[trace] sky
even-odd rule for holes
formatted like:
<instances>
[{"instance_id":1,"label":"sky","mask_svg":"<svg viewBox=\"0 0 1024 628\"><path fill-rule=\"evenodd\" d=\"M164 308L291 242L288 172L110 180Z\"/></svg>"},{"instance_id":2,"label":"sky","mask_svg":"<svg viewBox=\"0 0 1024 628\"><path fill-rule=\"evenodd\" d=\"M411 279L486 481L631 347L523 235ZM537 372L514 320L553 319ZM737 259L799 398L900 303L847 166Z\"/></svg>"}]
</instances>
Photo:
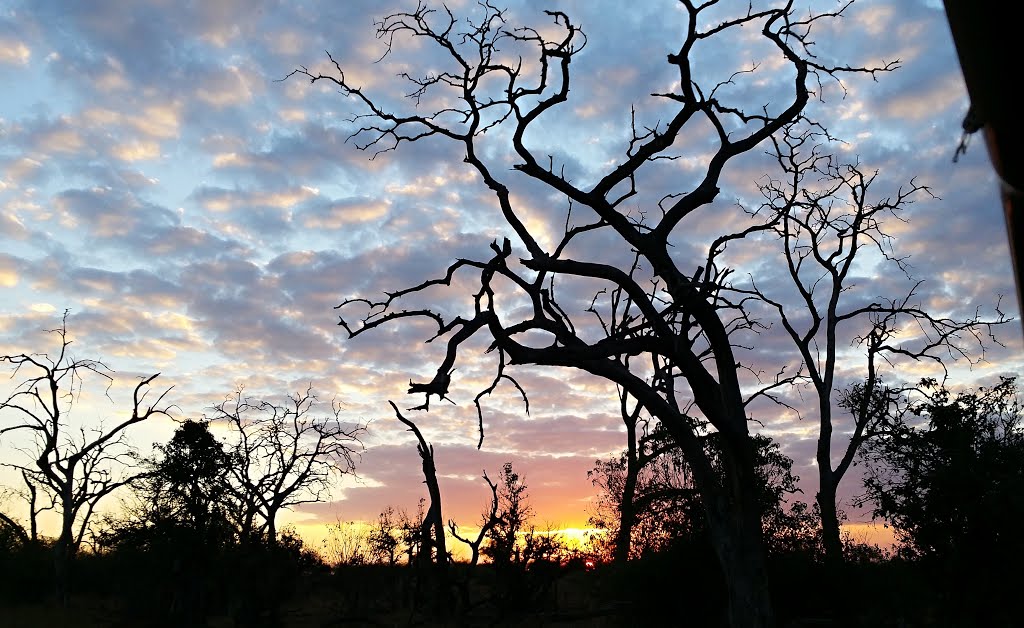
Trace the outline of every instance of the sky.
<instances>
[{"instance_id":1,"label":"sky","mask_svg":"<svg viewBox=\"0 0 1024 628\"><path fill-rule=\"evenodd\" d=\"M326 410L333 399L342 403L345 420L369 425L357 477L346 480L330 502L301 508L288 516L308 526L339 520L372 520L388 505L413 511L424 490L413 436L396 421L387 400L406 408L421 402L405 395L409 381L429 378L439 351L422 325L394 326L350 340L338 326L336 306L347 297L369 297L438 275L455 257L484 257L492 240L510 235L487 192L452 145L430 140L371 158L348 141L355 104L327 86L285 76L300 66L327 71L326 51L342 64L349 79L386 102L401 106L399 72L441 68L438 53L421 43L400 42L391 56L375 36L374 19L416 3L354 0L339 2L100 0L89 2L0 0L0 310L0 353L51 352L59 348L45 331L58 326L65 310L76 356L101 359L117 373L110 400L88 390L73 419L86 424L116 416L139 377L157 372L179 419L196 418L241 387L250 395L276 400L312 386ZM824 87L815 111L845 143L842 154L879 174L879 188L892 190L912 179L930 187L936 198L919 199L890 228L898 253L908 256L921 301L952 315L993 314L1000 294L1006 315L1019 316L997 185L980 136L956 164L953 159L968 101L941 2L936 0L858 1L844 19L817 37L822 53L863 65L899 59L899 69L871 80L862 76ZM525 476L540 527L585 528L594 493L586 471L625 446L614 388L574 371L520 367L514 372L530 397L529 415L515 391L501 388L485 401L486 438L479 451L474 397L493 369L479 342L459 365L450 405L434 404L429 414L411 414L435 449L447 517L467 526L476 524L489 496L480 473L495 475L508 460ZM659 112L650 95L672 79L664 56L679 47L680 12L672 1L642 3L508 0L509 23L550 27L544 8L561 9L585 30L588 45L573 62L574 86L570 101L537 141L585 181L625 152L631 106L652 124ZM751 425L776 437L794 462L808 502L814 494L814 423L783 408L768 409ZM952 364L951 385L981 385L1021 371L1021 326L1003 325L980 365ZM698 239L728 225L728 207L751 202L767 162L751 158L729 169L719 205L690 237ZM565 215L542 190L524 185L515 196L542 230L560 227ZM905 282L868 264L859 270L858 287L873 296L905 291ZM760 338L756 364L769 371L796 358L775 330ZM169 437L176 423L159 418L132 431L131 439L144 449ZM735 45L702 56L699 70L716 77L744 47ZM839 378L846 384L859 378L857 351L850 347ZM737 265L759 268L767 285L776 277L765 259L739 259ZM464 287L440 298L447 309L466 304ZM571 292L562 307L583 311L590 296ZM447 4L457 16L472 15L477 3L455 0ZM808 395L790 390L787 400L797 408L810 408ZM507 149L498 133L487 155L500 160ZM908 381L931 372L923 364L899 372ZM841 491L847 506L858 485L851 477ZM681 161L701 160L698 146ZM851 509L853 522L868 516Z\"/></svg>"}]
</instances>

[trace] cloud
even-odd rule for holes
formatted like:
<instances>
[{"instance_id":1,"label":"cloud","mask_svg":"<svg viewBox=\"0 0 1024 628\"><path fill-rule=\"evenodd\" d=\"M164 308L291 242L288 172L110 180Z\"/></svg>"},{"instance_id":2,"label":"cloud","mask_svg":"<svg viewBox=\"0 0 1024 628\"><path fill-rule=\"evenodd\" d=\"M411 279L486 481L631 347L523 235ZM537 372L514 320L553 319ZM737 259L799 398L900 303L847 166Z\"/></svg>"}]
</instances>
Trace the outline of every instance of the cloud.
<instances>
[{"instance_id":1,"label":"cloud","mask_svg":"<svg viewBox=\"0 0 1024 628\"><path fill-rule=\"evenodd\" d=\"M12 288L17 286L20 280L20 275L19 270L20 264L18 259L8 255L4 254L0 256L0 287L8 288Z\"/></svg>"},{"instance_id":2,"label":"cloud","mask_svg":"<svg viewBox=\"0 0 1024 628\"><path fill-rule=\"evenodd\" d=\"M27 65L31 58L31 50L25 43L9 37L0 35L0 64L5 64L23 66Z\"/></svg>"}]
</instances>

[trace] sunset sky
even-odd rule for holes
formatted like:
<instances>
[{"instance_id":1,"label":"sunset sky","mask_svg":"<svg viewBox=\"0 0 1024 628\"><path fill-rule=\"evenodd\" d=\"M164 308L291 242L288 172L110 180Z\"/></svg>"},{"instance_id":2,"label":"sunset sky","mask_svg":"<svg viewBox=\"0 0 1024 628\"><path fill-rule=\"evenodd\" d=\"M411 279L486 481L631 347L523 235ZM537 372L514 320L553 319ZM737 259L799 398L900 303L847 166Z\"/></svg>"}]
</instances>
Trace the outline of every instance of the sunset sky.
<instances>
[{"instance_id":1,"label":"sunset sky","mask_svg":"<svg viewBox=\"0 0 1024 628\"><path fill-rule=\"evenodd\" d=\"M404 394L410 381L430 378L438 353L423 325L394 326L349 341L339 328L334 307L345 297L371 297L439 275L455 257L486 257L490 241L509 234L486 191L454 146L438 141L400 147L373 160L346 141L354 104L325 86L286 76L299 65L326 71L326 50L342 63L350 80L386 100L402 89L397 72L433 70L437 52L419 43L375 65L385 50L375 35L374 19L396 10L413 10L416 2L208 0L0 1L0 353L51 352L59 347L42 331L58 326L65 308L76 356L101 359L118 373L113 403L94 393L75 408L75 421L112 420L139 376L158 372L179 418L196 418L242 385L249 395L277 399L312 385L325 405L337 398L348 420L370 424L357 480L349 480L330 503L299 509L292 521L372 520L388 504L413 511L424 491L414 439L395 419L387 400L406 408L421 402ZM918 200L889 229L921 285L920 302L954 316L993 312L999 294L1007 316L1019 316L997 186L981 137L975 137L959 163L952 163L968 101L940 0L859 0L842 21L816 36L823 54L857 65L900 60L896 72L846 81L846 98L832 86L817 111L866 171L879 170L879 188L891 190L915 177L938 197ZM525 475L540 526L584 527L593 493L586 471L625 445L613 387L573 371L519 368L514 371L530 397L529 416L514 390L500 389L485 402L486 440L479 451L473 398L492 372L479 342L456 373L451 404L432 404L430 414L410 413L434 447L448 519L474 526L489 496L480 473L495 475L507 460ZM570 1L508 0L509 23L549 27L543 8L564 10L587 33L587 46L573 62L575 88L546 141L584 178L605 169L625 152L631 105L651 116L650 92L663 91L673 78L664 56L678 49L681 12L670 2ZM756 417L794 460L808 502L815 490L813 419L776 409ZM1002 325L983 365L951 367L951 386L984 384L1022 371L1021 325ZM766 162L748 159L728 170L720 208L743 202ZM906 289L899 277L878 277L867 268L857 284L873 296ZM174 422L159 419L130 433L143 449L170 436ZM773 331L763 339L780 366L796 358ZM516 199L544 217L546 194L525 187ZM457 16L473 14L476 2L455 0L446 3ZM852 347L843 383L862 376ZM700 68L713 77L722 57L707 54ZM808 411L811 397L793 390L787 400ZM580 312L590 303L582 293L562 306ZM931 374L924 366L900 372L904 381ZM859 489L851 477L842 491L847 498ZM5 442L0 456L16 456L12 442ZM557 206L553 225L560 228L565 207ZM465 285L450 296L466 301Z\"/></svg>"}]
</instances>

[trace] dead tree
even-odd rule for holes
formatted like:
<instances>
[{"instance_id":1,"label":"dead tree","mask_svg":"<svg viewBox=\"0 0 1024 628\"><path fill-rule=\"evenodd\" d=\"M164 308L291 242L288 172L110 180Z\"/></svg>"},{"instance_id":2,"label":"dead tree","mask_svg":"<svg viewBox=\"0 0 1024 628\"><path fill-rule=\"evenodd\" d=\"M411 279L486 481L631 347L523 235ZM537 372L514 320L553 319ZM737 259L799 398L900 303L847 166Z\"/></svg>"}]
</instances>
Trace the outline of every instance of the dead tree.
<instances>
[{"instance_id":1,"label":"dead tree","mask_svg":"<svg viewBox=\"0 0 1024 628\"><path fill-rule=\"evenodd\" d=\"M449 520L448 528L453 537L469 547L471 552L470 566L478 565L482 544L499 520L498 515L499 504L498 487L488 476L485 471L482 477L490 489L491 495L490 505L487 511L482 514L481 526L475 539L469 539L462 536L458 533L458 528L454 520Z\"/></svg>"},{"instance_id":2,"label":"dead tree","mask_svg":"<svg viewBox=\"0 0 1024 628\"><path fill-rule=\"evenodd\" d=\"M624 472L621 476L621 485L603 487L616 493L615 500L617 523L608 526L616 531L612 547L613 561L620 563L627 561L632 554L633 529L648 500L646 496L638 503L637 492L641 474L678 446L677 442L659 437L656 423L652 432L652 418L641 403L621 386L617 388L620 416L626 429L626 449L623 453ZM596 317L601 331L608 339L631 334L631 326L644 315L630 295L618 286L609 291L600 291L594 297L587 311ZM624 368L649 372L648 382L666 398L676 400L676 409L700 438L705 437L703 423L690 415L695 409L693 400L680 407L676 380L683 374L659 354L650 354L647 368L637 367L632 355L618 356ZM749 367L744 368L756 381L744 398L744 407L761 398L792 409L777 393L802 379L802 368L787 375L787 367L783 366L765 383L762 373ZM758 329L759 324L742 313L727 321L726 330L731 338L746 330ZM718 251L732 235L715 241L708 255L708 267L712 267ZM629 271L630 277L635 277L640 270L641 256L634 255ZM723 293L724 284L720 282L709 290L714 292L714 298L726 303ZM701 360L714 356L709 344L698 354ZM655 288L648 295L652 301L657 301L659 297ZM588 471L588 475L597 483L597 476ZM605 517L610 513L601 513L598 518Z\"/></svg>"},{"instance_id":3,"label":"dead tree","mask_svg":"<svg viewBox=\"0 0 1024 628\"><path fill-rule=\"evenodd\" d=\"M146 402L150 386L159 373L143 378L134 388L131 408L127 416L109 428L101 424L95 427L71 426L69 416L87 377L94 376L104 382L107 391L113 382L113 372L102 362L90 359L78 359L71 356L66 311L61 326L49 331L61 341L56 357L35 353L0 356L0 362L13 365L12 378L27 371L27 376L0 405L0 415L15 416L14 424L0 426L0 436L20 433L29 437L30 443L17 445L31 463L6 462L2 465L21 470L30 492L42 490L55 502L60 513L60 532L54 547L57 600L64 605L68 600L69 566L81 544L91 517L100 501L114 491L137 480L141 476L136 469L137 457L134 447L127 441L126 430L131 426L156 416L167 416L171 407L163 404L171 388L164 389L152 402Z\"/></svg>"},{"instance_id":4,"label":"dead tree","mask_svg":"<svg viewBox=\"0 0 1024 628\"><path fill-rule=\"evenodd\" d=\"M485 470L482 477L490 489L491 497L488 509L482 513L480 527L474 540L460 535L456 521L449 519L448 524L448 529L452 537L470 548L471 555L469 564L471 569L466 572L464 578L456 579L454 583L459 593L463 611L467 610L472 606L471 593L471 583L475 575L475 568L479 562L484 541L488 539L491 531L500 523L498 487L488 476Z\"/></svg>"},{"instance_id":5,"label":"dead tree","mask_svg":"<svg viewBox=\"0 0 1024 628\"><path fill-rule=\"evenodd\" d=\"M815 395L819 434L816 455L819 484L816 500L819 506L826 559L833 564L842 564L843 552L837 508L837 489L864 441L876 434L889 406L900 392L882 381L887 377L895 383L893 366L900 361L932 362L944 372L948 363L962 359L974 364L984 359L986 340L998 344L993 328L1006 321L996 304L996 318L984 318L978 309L964 319L930 314L918 294L922 282L912 279L906 257L899 256L887 229L915 199L932 196L929 189L913 180L888 196L879 196L872 187L879 173L866 172L859 163L840 163L828 148L833 139L817 125L790 125L772 139L782 177L766 179L760 186L765 202L756 212L768 219L784 255L788 286L795 289L795 298L767 294L754 280L752 293L770 305L798 351ZM885 262L892 275L906 277L907 289L902 295L870 298L856 284L857 264L872 254ZM843 395L835 376L841 353L848 344L859 347L864 357L864 375L854 395ZM833 411L836 404L850 412L842 421ZM845 440L837 460L833 455L833 446Z\"/></svg>"},{"instance_id":6,"label":"dead tree","mask_svg":"<svg viewBox=\"0 0 1024 628\"><path fill-rule=\"evenodd\" d=\"M265 533L272 544L277 542L276 518L281 511L296 505L324 501L337 477L354 471L357 457L362 450L360 438L366 427L342 421L340 404L332 403L330 416L316 416L313 412L318 400L310 387L305 392L290 395L287 404L278 404L245 396L241 390L214 407L208 419L228 424L232 434L229 447L236 462L232 465L232 488L239 507L234 516L244 539L258 537Z\"/></svg>"},{"instance_id":7,"label":"dead tree","mask_svg":"<svg viewBox=\"0 0 1024 628\"><path fill-rule=\"evenodd\" d=\"M290 74L335 86L360 109L352 138L358 148L378 154L427 138L454 142L493 196L519 252L514 256L512 238L493 242L485 259L457 259L442 276L387 293L384 299L350 298L341 303L341 325L351 338L385 325L418 318L437 324L432 340L444 338L447 350L431 380L412 384L410 392L424 394L423 411L432 397L448 399L455 363L466 342L480 333L488 338L497 364L494 380L474 399L483 425L480 400L504 381L520 387L508 369L513 365L544 365L579 369L622 387L670 432L690 461L728 588L730 624L752 628L773 625L751 445L732 330L754 329L743 303L722 298L721 287L730 274L718 258L729 242L746 235L742 232L711 239L702 263L675 257L674 240L696 223L718 196L723 174L732 159L754 150L799 117L824 82L852 72L875 74L896 67L859 68L824 62L819 50L809 50L818 22L839 17L849 4L827 13L797 15L790 2L764 10L745 7L724 19L717 2L680 1L682 25L677 50L666 58L679 80L673 92L654 94L666 122L647 125L634 119L617 162L593 176L573 178L536 141L541 120L549 120L570 97L571 62L585 46L585 36L563 11L546 11L559 31L506 27L504 13L485 0L475 21L460 22L446 9L437 13L420 4L413 12L387 15L376 26L390 53L402 39L416 39L447 57L425 76L401 75L412 84L411 99L427 110L393 107L350 82L339 62L328 53L334 71L319 74L302 67ZM717 83L699 84L691 56L693 50L742 32L744 37L757 32L777 83L785 83L786 97L775 92L761 100L745 100L735 85L765 78L760 65L742 66ZM614 336L595 339L555 293L577 282L621 288L634 302L639 316ZM516 180L540 184L562 198L570 213L581 207L587 213L579 225L572 215L556 218L565 231L549 243L529 223L560 214L554 207L529 217L512 192ZM476 273L471 310L451 317L417 305L404 309L405 299ZM678 397L688 397L723 439L721 473L713 468ZM622 362L626 355L658 356L686 385L685 390L661 389ZM691 147L701 156L709 145L713 150L694 180L683 181L676 170L661 179L681 186L673 189L642 186ZM484 138L506 138L517 162L511 165L480 146ZM622 257L634 253L642 259L649 283L622 270ZM602 246L601 256L586 258L586 243L600 234L619 247Z\"/></svg>"},{"instance_id":8,"label":"dead tree","mask_svg":"<svg viewBox=\"0 0 1024 628\"><path fill-rule=\"evenodd\" d=\"M449 554L447 550L440 488L437 478L433 446L427 443L418 427L411 421L403 416L394 402L389 401L398 419L416 436L418 453L421 459L424 482L427 486L430 500L427 512L421 523L419 536L422 546L416 558L422 568L432 563L437 594L434 600L435 611L445 615L451 607L448 573Z\"/></svg>"}]
</instances>

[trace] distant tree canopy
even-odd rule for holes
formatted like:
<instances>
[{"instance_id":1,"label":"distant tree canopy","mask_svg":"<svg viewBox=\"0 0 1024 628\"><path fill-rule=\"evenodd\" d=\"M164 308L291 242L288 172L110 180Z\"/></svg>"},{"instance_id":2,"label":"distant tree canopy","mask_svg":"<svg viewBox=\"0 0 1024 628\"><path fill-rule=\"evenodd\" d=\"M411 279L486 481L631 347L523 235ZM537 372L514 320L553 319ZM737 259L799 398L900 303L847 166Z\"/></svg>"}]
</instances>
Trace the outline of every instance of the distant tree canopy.
<instances>
[{"instance_id":1,"label":"distant tree canopy","mask_svg":"<svg viewBox=\"0 0 1024 628\"><path fill-rule=\"evenodd\" d=\"M903 555L924 560L968 560L978 556L1024 557L1024 539L1018 531L1024 516L1024 431L1015 378L1003 378L996 387L954 393L930 379L921 383L927 397L891 418L891 429L885 436L870 443L861 456L867 467L863 500L872 503L875 515L884 518L895 529Z\"/></svg>"},{"instance_id":2,"label":"distant tree canopy","mask_svg":"<svg viewBox=\"0 0 1024 628\"><path fill-rule=\"evenodd\" d=\"M125 519L112 521L101 537L102 545L113 548L143 550L161 550L180 553L202 549L212 552L234 540L234 529L229 520L230 502L229 471L234 461L212 434L206 422L186 420L177 429L168 443L156 445L157 455L147 463L148 471L136 489L134 505L128 508Z\"/></svg>"},{"instance_id":3,"label":"distant tree canopy","mask_svg":"<svg viewBox=\"0 0 1024 628\"><path fill-rule=\"evenodd\" d=\"M702 514L700 495L693 483L692 472L682 452L659 425L638 440L639 469L631 504L623 504L627 476L627 453L605 460L599 460L588 476L599 491L590 524L607 532L605 537L609 553L614 552L623 516L633 516L629 553L633 558L660 551L680 542L708 542L706 521ZM792 473L793 460L782 453L778 443L763 435L753 435L752 440L755 450L755 470L759 485L758 497L762 512L765 541L771 551L803 551L814 554L820 551L820 534L817 530L817 514L811 514L804 502L796 502L787 510L786 501L798 491L799 477ZM703 436L704 446L710 460L720 460L720 434L710 433Z\"/></svg>"}]
</instances>

